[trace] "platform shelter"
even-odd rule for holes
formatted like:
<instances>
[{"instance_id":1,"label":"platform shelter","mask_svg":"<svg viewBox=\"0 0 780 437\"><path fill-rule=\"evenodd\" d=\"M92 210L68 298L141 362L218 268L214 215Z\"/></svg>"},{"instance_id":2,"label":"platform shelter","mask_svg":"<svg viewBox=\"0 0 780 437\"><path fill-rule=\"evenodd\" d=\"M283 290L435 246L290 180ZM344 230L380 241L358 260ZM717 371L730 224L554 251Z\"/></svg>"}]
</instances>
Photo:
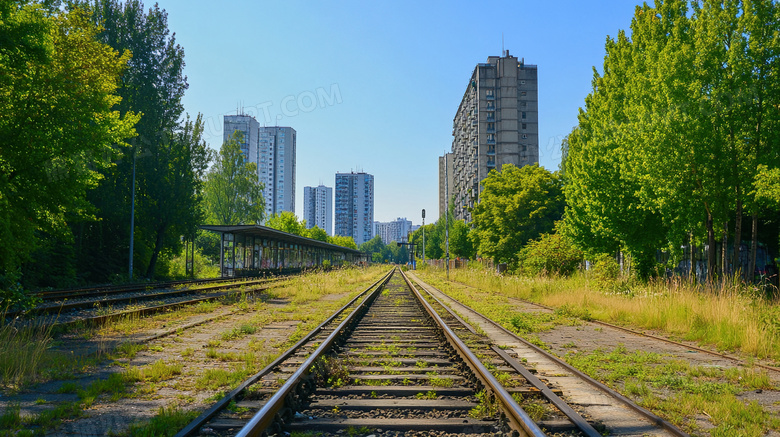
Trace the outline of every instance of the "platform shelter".
<instances>
[{"instance_id":1,"label":"platform shelter","mask_svg":"<svg viewBox=\"0 0 780 437\"><path fill-rule=\"evenodd\" d=\"M258 276L270 272L289 272L322 266L326 260L332 267L347 264L367 264L370 260L370 256L364 252L280 231L272 228L258 225L201 225L200 229L221 234L220 266L222 277Z\"/></svg>"}]
</instances>

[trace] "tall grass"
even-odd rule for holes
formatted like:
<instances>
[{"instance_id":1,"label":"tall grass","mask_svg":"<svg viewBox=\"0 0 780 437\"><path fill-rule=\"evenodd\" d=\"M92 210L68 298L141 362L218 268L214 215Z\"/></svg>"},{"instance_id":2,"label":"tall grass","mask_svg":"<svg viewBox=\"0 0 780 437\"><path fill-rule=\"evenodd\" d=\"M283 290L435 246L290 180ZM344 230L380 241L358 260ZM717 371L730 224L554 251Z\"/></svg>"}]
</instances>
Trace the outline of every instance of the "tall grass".
<instances>
[{"instance_id":1,"label":"tall grass","mask_svg":"<svg viewBox=\"0 0 780 437\"><path fill-rule=\"evenodd\" d=\"M3 316L0 320L0 388L15 390L28 383L33 381L38 377L41 365L45 360L47 350L52 340L50 326L21 326L12 322L8 323Z\"/></svg>"},{"instance_id":2,"label":"tall grass","mask_svg":"<svg viewBox=\"0 0 780 437\"><path fill-rule=\"evenodd\" d=\"M757 295L751 287L737 283L723 283L717 288L705 287L680 280L660 280L643 283L636 282L620 287L619 291L608 289L582 273L566 278L499 276L490 271L478 269L458 269L450 271L450 279L466 284L474 289L465 290L466 297L477 303L486 299L519 298L558 308L566 305L578 307L597 320L644 329L661 331L674 338L693 341L725 351L737 351L752 357L780 360L780 304ZM423 274L443 280L444 272L435 268Z\"/></svg>"}]
</instances>

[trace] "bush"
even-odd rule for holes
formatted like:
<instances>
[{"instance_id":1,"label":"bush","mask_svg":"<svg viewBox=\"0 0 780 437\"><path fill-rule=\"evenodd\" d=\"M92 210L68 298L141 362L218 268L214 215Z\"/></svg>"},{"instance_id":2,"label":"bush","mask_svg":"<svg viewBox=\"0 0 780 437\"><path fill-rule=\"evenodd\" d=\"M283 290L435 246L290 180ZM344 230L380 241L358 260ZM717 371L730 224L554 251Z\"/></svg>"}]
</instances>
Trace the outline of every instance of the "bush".
<instances>
[{"instance_id":1,"label":"bush","mask_svg":"<svg viewBox=\"0 0 780 437\"><path fill-rule=\"evenodd\" d=\"M544 234L537 240L531 240L518 254L519 263L523 271L528 274L539 275L537 274L568 276L575 272L583 260L583 253L572 245L571 243L559 234Z\"/></svg>"}]
</instances>

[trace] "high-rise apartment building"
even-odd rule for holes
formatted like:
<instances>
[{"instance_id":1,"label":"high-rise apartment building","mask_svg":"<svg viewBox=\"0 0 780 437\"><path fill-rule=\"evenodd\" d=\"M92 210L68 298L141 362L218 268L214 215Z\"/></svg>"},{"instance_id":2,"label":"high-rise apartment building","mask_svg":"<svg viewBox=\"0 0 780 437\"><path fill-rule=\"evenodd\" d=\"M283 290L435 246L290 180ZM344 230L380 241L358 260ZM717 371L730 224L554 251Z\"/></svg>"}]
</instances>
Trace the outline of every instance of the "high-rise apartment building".
<instances>
[{"instance_id":1,"label":"high-rise apartment building","mask_svg":"<svg viewBox=\"0 0 780 437\"><path fill-rule=\"evenodd\" d=\"M447 209L447 196L452 196L454 185L454 174L453 159L454 155L446 152L444 156L439 157L439 218L444 217Z\"/></svg>"},{"instance_id":2,"label":"high-rise apartment building","mask_svg":"<svg viewBox=\"0 0 780 437\"><path fill-rule=\"evenodd\" d=\"M306 221L307 228L313 228L315 225L326 231L329 236L333 235L333 188L320 185L316 187L304 186L304 218Z\"/></svg>"},{"instance_id":3,"label":"high-rise apartment building","mask_svg":"<svg viewBox=\"0 0 780 437\"><path fill-rule=\"evenodd\" d=\"M370 240L373 236L374 198L374 176L362 172L352 173L337 173L335 180L335 224L334 235L351 236L358 245Z\"/></svg>"},{"instance_id":4,"label":"high-rise apartment building","mask_svg":"<svg viewBox=\"0 0 780 437\"><path fill-rule=\"evenodd\" d=\"M492 169L500 170L504 164L513 164L519 167L538 163L538 96L537 65L524 64L524 60L511 56L506 52L503 57L489 56L486 63L478 63L472 74L453 122L453 184L449 189L450 197L453 201L455 218L471 221L470 209L479 201L480 183ZM440 174L440 185L444 181Z\"/></svg>"},{"instance_id":5,"label":"high-rise apartment building","mask_svg":"<svg viewBox=\"0 0 780 437\"><path fill-rule=\"evenodd\" d=\"M247 161L258 164L259 158L259 151L258 144L259 124L254 117L246 115L225 115L223 129L223 142L227 142L236 131L241 131L241 142L240 147Z\"/></svg>"},{"instance_id":6,"label":"high-rise apartment building","mask_svg":"<svg viewBox=\"0 0 780 437\"><path fill-rule=\"evenodd\" d=\"M408 234L414 230L414 228L411 221L404 218L397 218L396 220L389 222L374 222L374 236L380 236L384 244L389 244L392 242L408 242Z\"/></svg>"},{"instance_id":7,"label":"high-rise apartment building","mask_svg":"<svg viewBox=\"0 0 780 437\"><path fill-rule=\"evenodd\" d=\"M266 204L266 211L267 217L284 211L295 212L296 149L296 131L290 127L275 127L259 127L259 146L260 152L259 173L268 181L264 188L264 197Z\"/></svg>"},{"instance_id":8,"label":"high-rise apartment building","mask_svg":"<svg viewBox=\"0 0 780 437\"><path fill-rule=\"evenodd\" d=\"M254 117L247 115L225 115L224 119L223 140L227 141L235 131L241 131L243 139L241 148L247 160L257 165L258 179L264 186L263 196L266 204L265 209L266 217L285 211L295 212L296 141L296 131L290 127L261 127Z\"/></svg>"}]
</instances>

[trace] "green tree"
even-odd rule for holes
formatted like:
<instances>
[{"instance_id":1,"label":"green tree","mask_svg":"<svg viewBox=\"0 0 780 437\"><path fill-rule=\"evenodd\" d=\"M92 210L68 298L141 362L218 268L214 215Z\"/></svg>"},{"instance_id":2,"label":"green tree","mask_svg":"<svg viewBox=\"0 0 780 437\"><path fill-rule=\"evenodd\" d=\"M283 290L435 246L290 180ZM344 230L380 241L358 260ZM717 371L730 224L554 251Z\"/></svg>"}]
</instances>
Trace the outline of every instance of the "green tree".
<instances>
[{"instance_id":1,"label":"green tree","mask_svg":"<svg viewBox=\"0 0 780 437\"><path fill-rule=\"evenodd\" d=\"M530 241L518 254L519 263L524 273L535 274L568 276L575 272L583 260L583 253L573 245L560 233L542 234L538 239Z\"/></svg>"},{"instance_id":2,"label":"green tree","mask_svg":"<svg viewBox=\"0 0 780 437\"><path fill-rule=\"evenodd\" d=\"M0 2L0 81L0 272L13 273L29 255L42 232L70 239L70 231L66 224L68 219L88 219L93 211L86 199L86 193L100 182L104 170L114 167L113 158L118 154L113 145L121 145L134 134L133 128L139 117L128 111L121 114L114 108L122 100L117 94L119 79L130 57L128 53L121 55L96 39L97 30L80 11L63 12L56 9L48 12L34 2Z\"/></svg>"},{"instance_id":3,"label":"green tree","mask_svg":"<svg viewBox=\"0 0 780 437\"><path fill-rule=\"evenodd\" d=\"M521 168L508 164L503 166L502 171L492 171L482 183L484 188L480 196L480 202L473 210L473 233L479 244L479 252L499 262L515 262L518 251L530 240L552 230L555 221L560 220L564 209L564 199L562 191L562 180L557 172L552 173L537 165L527 166Z\"/></svg>"},{"instance_id":4,"label":"green tree","mask_svg":"<svg viewBox=\"0 0 780 437\"><path fill-rule=\"evenodd\" d=\"M332 244L357 250L357 246L353 238L348 236L340 236L336 235L329 238L328 242Z\"/></svg>"},{"instance_id":5,"label":"green tree","mask_svg":"<svg viewBox=\"0 0 780 437\"><path fill-rule=\"evenodd\" d=\"M312 239L320 241L327 242L328 238L327 232L323 229L315 225L315 226L306 230L305 236Z\"/></svg>"},{"instance_id":6,"label":"green tree","mask_svg":"<svg viewBox=\"0 0 780 437\"><path fill-rule=\"evenodd\" d=\"M206 176L204 187L204 201L206 217L213 224L233 225L242 224L257 224L262 222L265 203L262 196L262 185L258 180L256 169L256 164L245 161L240 146L241 133L237 131L223 145L212 166Z\"/></svg>"},{"instance_id":7,"label":"green tree","mask_svg":"<svg viewBox=\"0 0 780 437\"><path fill-rule=\"evenodd\" d=\"M169 140L167 147L159 147L149 159L156 161L155 165L157 169L155 186L164 190L148 200L152 207L147 210L147 219L153 238L152 255L147 268L146 277L153 278L159 255L164 250L178 251L180 247L180 235L192 240L199 225L203 220L203 213L201 208L203 179L210 157L209 149L202 139L203 125L202 116L198 115L197 119L193 121L187 118L181 127L175 131Z\"/></svg>"},{"instance_id":8,"label":"green tree","mask_svg":"<svg viewBox=\"0 0 780 437\"><path fill-rule=\"evenodd\" d=\"M308 231L306 228L306 222L304 221L299 222L296 215L289 211L283 211L278 214L274 214L266 220L265 226L295 235L308 237Z\"/></svg>"},{"instance_id":9,"label":"green tree","mask_svg":"<svg viewBox=\"0 0 780 437\"><path fill-rule=\"evenodd\" d=\"M372 254L372 262L383 262L384 260L382 253L386 246L379 235L377 235L370 240L365 242L359 246L359 250L363 252Z\"/></svg>"},{"instance_id":10,"label":"green tree","mask_svg":"<svg viewBox=\"0 0 780 437\"><path fill-rule=\"evenodd\" d=\"M93 280L103 280L109 275L125 269L129 252L129 222L132 200L135 198L134 263L139 273L149 275L154 273L159 253L164 250L172 249L168 243L180 238L178 218L169 215L168 198L178 174L196 174L188 169L199 167L200 163L174 159L169 148L178 132L188 129L180 121L183 114L182 98L188 86L184 72L184 52L168 28L167 13L156 4L147 10L141 0L75 0L69 7L87 10L93 22L104 29L97 36L99 40L117 50L130 52L132 57L123 76L119 94L123 98L118 107L121 114L132 111L142 116L136 128L138 135L115 167L105 172L102 183L90 193L89 201L96 206L98 222L77 224L78 241L85 243L79 248L82 269L93 272ZM177 208L196 209L197 196L187 196L180 199ZM162 225L169 221L172 226Z\"/></svg>"}]
</instances>

